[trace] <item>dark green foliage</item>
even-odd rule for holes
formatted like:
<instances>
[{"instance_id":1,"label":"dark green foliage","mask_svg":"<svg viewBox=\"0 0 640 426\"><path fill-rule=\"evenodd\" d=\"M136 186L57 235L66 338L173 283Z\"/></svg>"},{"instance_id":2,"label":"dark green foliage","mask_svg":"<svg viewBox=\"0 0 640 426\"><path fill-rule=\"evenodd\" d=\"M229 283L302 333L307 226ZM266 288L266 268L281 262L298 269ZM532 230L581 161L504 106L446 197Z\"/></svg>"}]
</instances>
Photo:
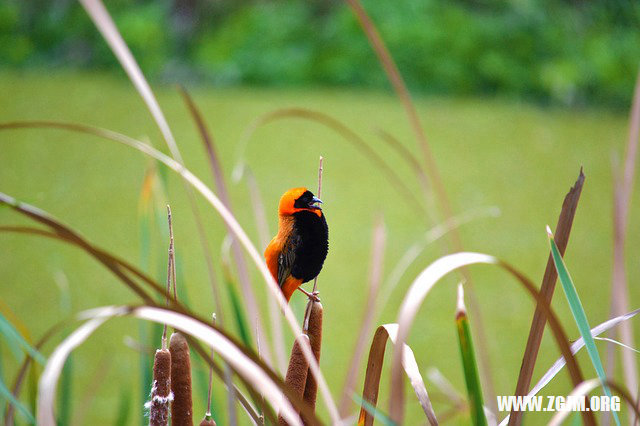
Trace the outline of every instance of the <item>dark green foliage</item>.
<instances>
[{"instance_id":1,"label":"dark green foliage","mask_svg":"<svg viewBox=\"0 0 640 426\"><path fill-rule=\"evenodd\" d=\"M477 0L405 0L398 2L381 2L366 0L363 5L371 15L411 88L420 92L461 95L478 94L502 94L574 105L595 102L626 107L629 103L640 55L640 8L633 2L622 0L592 2ZM245 2L191 0L159 1L141 0L136 2L110 1L108 7L128 45L146 73L157 78L183 81L197 79L219 85L244 84L277 85L349 85L386 88L388 84L358 23L346 3L335 1L306 0ZM118 67L117 62L77 2L61 1L50 2L9 0L0 4L0 56L7 67L46 66Z\"/></svg>"}]
</instances>

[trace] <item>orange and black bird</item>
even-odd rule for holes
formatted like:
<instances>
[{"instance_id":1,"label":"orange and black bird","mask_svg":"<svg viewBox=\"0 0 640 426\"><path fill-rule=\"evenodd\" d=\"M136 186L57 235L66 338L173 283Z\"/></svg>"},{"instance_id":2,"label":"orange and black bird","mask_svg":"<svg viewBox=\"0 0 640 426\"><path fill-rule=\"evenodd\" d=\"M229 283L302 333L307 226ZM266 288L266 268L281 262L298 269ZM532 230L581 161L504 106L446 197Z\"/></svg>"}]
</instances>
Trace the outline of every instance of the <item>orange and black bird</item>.
<instances>
[{"instance_id":1,"label":"orange and black bird","mask_svg":"<svg viewBox=\"0 0 640 426\"><path fill-rule=\"evenodd\" d=\"M305 187L289 189L280 199L278 212L279 216L279 227L277 235L271 240L264 253L267 265L273 277L280 287L287 301L289 301L293 293L304 283L314 279L320 272L328 252L328 227L322 209L317 205L323 202Z\"/></svg>"}]
</instances>

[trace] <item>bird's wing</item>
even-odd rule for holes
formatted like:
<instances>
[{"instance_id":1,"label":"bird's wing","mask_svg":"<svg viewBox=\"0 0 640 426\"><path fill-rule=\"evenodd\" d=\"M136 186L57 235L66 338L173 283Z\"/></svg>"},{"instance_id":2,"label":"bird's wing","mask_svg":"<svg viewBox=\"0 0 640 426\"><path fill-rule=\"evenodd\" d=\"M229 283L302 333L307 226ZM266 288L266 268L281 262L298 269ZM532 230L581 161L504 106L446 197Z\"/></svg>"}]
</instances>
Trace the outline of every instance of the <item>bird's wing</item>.
<instances>
[{"instance_id":1,"label":"bird's wing","mask_svg":"<svg viewBox=\"0 0 640 426\"><path fill-rule=\"evenodd\" d=\"M294 234L290 236L290 237L283 247L283 248L278 257L278 283L281 289L286 280L291 274L296 256L296 248L299 244L300 237Z\"/></svg>"}]
</instances>

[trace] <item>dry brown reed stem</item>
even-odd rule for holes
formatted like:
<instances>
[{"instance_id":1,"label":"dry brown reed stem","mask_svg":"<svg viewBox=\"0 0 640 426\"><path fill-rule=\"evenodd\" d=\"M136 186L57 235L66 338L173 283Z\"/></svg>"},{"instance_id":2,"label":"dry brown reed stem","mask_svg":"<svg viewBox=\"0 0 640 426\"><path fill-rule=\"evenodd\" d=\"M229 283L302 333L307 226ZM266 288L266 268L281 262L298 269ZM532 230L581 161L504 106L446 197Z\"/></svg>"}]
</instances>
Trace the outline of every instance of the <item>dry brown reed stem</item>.
<instances>
[{"instance_id":1,"label":"dry brown reed stem","mask_svg":"<svg viewBox=\"0 0 640 426\"><path fill-rule=\"evenodd\" d=\"M302 398L304 393L307 377L309 370L309 363L302 351L302 345L311 343L308 335L302 334L295 341L292 349L286 376L285 383L295 394ZM278 425L286 425L288 424L283 417L279 414L278 419Z\"/></svg>"},{"instance_id":2,"label":"dry brown reed stem","mask_svg":"<svg viewBox=\"0 0 640 426\"><path fill-rule=\"evenodd\" d=\"M359 0L346 0L359 21L364 32L367 37L398 97L402 103L410 123L423 154L426 171L433 186L439 209L445 220L453 218L453 211L435 160L422 125L408 89L400 72L376 27ZM477 348L481 368L480 372L488 399L488 404L494 413L497 409L493 380L489 372L492 371L488 354L487 341L483 319L471 277L467 269L463 268L460 272L469 289L469 299L471 312L475 318L473 325L474 332L479 336ZM450 233L452 252L460 252L464 251L460 236L456 229Z\"/></svg>"},{"instance_id":3,"label":"dry brown reed stem","mask_svg":"<svg viewBox=\"0 0 640 426\"><path fill-rule=\"evenodd\" d=\"M303 321L303 328L302 326L303 334L307 332L309 325L310 316L313 305L313 299L310 298L307 304ZM319 157L318 178L318 184L317 197L321 199L322 190L323 166L323 157L321 156ZM318 276L316 276L313 283L313 287L312 294L316 294L317 288Z\"/></svg>"},{"instance_id":4,"label":"dry brown reed stem","mask_svg":"<svg viewBox=\"0 0 640 426\"><path fill-rule=\"evenodd\" d=\"M322 197L322 188L323 166L323 157L321 156L319 157L318 178L318 184L317 197L320 198ZM316 276L314 280L313 287L313 291L314 293L317 289L317 285L318 277Z\"/></svg>"},{"instance_id":5,"label":"dry brown reed stem","mask_svg":"<svg viewBox=\"0 0 640 426\"><path fill-rule=\"evenodd\" d=\"M217 165L217 158L212 139L200 112L189 94L184 87L180 86L180 90L184 100L187 105L192 116L198 128L210 158L210 163L214 169L214 176L217 181L218 187L224 186L224 181L218 179L218 176L215 171L214 161ZM207 265L209 272L211 286L219 322L222 326L224 323L224 314L218 282L211 260L209 258Z\"/></svg>"},{"instance_id":6,"label":"dry brown reed stem","mask_svg":"<svg viewBox=\"0 0 640 426\"><path fill-rule=\"evenodd\" d=\"M206 148L213 175L218 189L219 198L231 214L233 214L233 208L218 155L215 150L214 141L201 113L185 89L181 87L181 92L185 101L196 124ZM255 325L256 331L250 331L253 335L254 339L260 339L264 342L268 342L261 320L261 313L252 288L246 260L244 253L238 241L229 225L225 222L228 233L232 240L231 248L239 280L242 287L246 302L247 309L251 319L251 323ZM262 355L268 365L272 365L270 350L269 345Z\"/></svg>"},{"instance_id":7,"label":"dry brown reed stem","mask_svg":"<svg viewBox=\"0 0 640 426\"><path fill-rule=\"evenodd\" d=\"M514 395L526 395L529 389L547 317L539 302L536 307L529 334ZM564 198L563 204L556 228L555 240L560 252L564 256L584 181L585 178L581 167L577 181ZM552 299L557 279L557 271L550 253L540 291L545 300L550 303ZM509 426L521 424L523 411L512 411L509 420Z\"/></svg>"},{"instance_id":8,"label":"dry brown reed stem","mask_svg":"<svg viewBox=\"0 0 640 426\"><path fill-rule=\"evenodd\" d=\"M157 101L153 92L131 52L118 30L108 11L101 0L80 0L80 2L127 74L130 80L142 98L158 127L170 151L172 158L184 169L184 163L177 144L169 125ZM212 286L217 286L212 263L212 257L201 216L198 209L193 188L181 173L181 182L187 195L197 228L199 237L208 271L209 278ZM175 264L173 268L175 274Z\"/></svg>"},{"instance_id":9,"label":"dry brown reed stem","mask_svg":"<svg viewBox=\"0 0 640 426\"><path fill-rule=\"evenodd\" d=\"M92 245L85 240L76 232L59 221L54 217L46 212L34 206L21 202L6 194L0 192L0 205L6 205L18 212L46 226L52 230L52 234L40 229L30 229L23 227L14 228L15 232L31 233L52 238L61 240L80 247L94 257L127 285L133 291L141 297L143 301L149 304L154 304L153 299L146 293L142 287L128 276L122 268L131 271L135 270L135 268L123 261ZM161 293L164 291L152 280L144 280L153 287L157 291ZM136 275L140 277L145 275L141 273ZM5 226L4 230L9 230Z\"/></svg>"},{"instance_id":10,"label":"dry brown reed stem","mask_svg":"<svg viewBox=\"0 0 640 426\"><path fill-rule=\"evenodd\" d=\"M167 215L170 240L168 251L167 281L166 292L166 306L169 307L169 302L171 291L171 284L173 275L173 271L172 271L174 263L173 261L174 253L174 244L172 224L172 215L170 205L167 205ZM167 327L166 323L163 327L163 331L161 344L162 349L167 349ZM174 295L174 299L178 300L177 299Z\"/></svg>"},{"instance_id":11,"label":"dry brown reed stem","mask_svg":"<svg viewBox=\"0 0 640 426\"><path fill-rule=\"evenodd\" d=\"M614 197L613 220L614 234L610 317L619 316L629 311L629 293L627 281L625 262L625 244L627 235L630 204L634 181L640 131L640 72L638 72L629 121L629 133L623 169L622 173L617 172L618 167L613 168L614 174ZM638 399L638 374L634 354L628 351L621 351L625 381L633 398ZM621 342L631 347L635 347L632 323L626 322L620 325L620 329L611 331L608 336L614 339L618 336ZM613 376L615 369L615 346L610 342L607 346L607 376ZM636 424L636 420L630 420L630 424ZM607 424L609 416L605 416Z\"/></svg>"},{"instance_id":12,"label":"dry brown reed stem","mask_svg":"<svg viewBox=\"0 0 640 426\"><path fill-rule=\"evenodd\" d=\"M282 294L281 290L273 278L263 258L253 244L244 230L212 191L190 171L172 159L150 146L124 135L101 129L76 124L39 122L39 125L57 127L80 132L87 132L130 147L154 158L185 178L206 200L220 215L224 221L232 227L233 231L250 256L272 295L277 301L284 315L287 324L296 335L302 332L293 312ZM303 352L310 361L310 370L318 380L318 385L332 422L340 422L338 411L327 383L314 358L310 347L304 347ZM0 130L4 130L17 127L21 128L31 127L37 123L25 122L14 123L0 123ZM154 301L148 296L144 299L151 305ZM136 269L127 264L126 269L132 272ZM160 294L165 292L158 286ZM0 204L2 200L2 194L0 194Z\"/></svg>"},{"instance_id":13,"label":"dry brown reed stem","mask_svg":"<svg viewBox=\"0 0 640 426\"><path fill-rule=\"evenodd\" d=\"M165 348L156 351L154 359L153 376L153 384L151 394L151 400L146 405L149 409L149 426L167 426L169 417L169 404L172 400L171 387L171 369L172 359L170 351Z\"/></svg>"},{"instance_id":14,"label":"dry brown reed stem","mask_svg":"<svg viewBox=\"0 0 640 426\"><path fill-rule=\"evenodd\" d=\"M171 387L173 394L173 400L171 404L172 422L172 426L193 426L192 396L191 377L191 368L189 348L186 338L180 332L173 332L170 339L169 349L171 353Z\"/></svg>"},{"instance_id":15,"label":"dry brown reed stem","mask_svg":"<svg viewBox=\"0 0 640 426\"><path fill-rule=\"evenodd\" d=\"M382 215L379 215L375 222L373 231L368 283L369 290L367 298L364 304L364 310L361 325L360 325L357 339L349 365L349 369L343 387L343 391L339 406L339 411L342 417L346 417L349 413L352 404L352 400L351 396L355 388L357 378L360 371L361 360L365 352L367 343L374 323L376 312L374 308L382 279L386 234Z\"/></svg>"},{"instance_id":16,"label":"dry brown reed stem","mask_svg":"<svg viewBox=\"0 0 640 426\"><path fill-rule=\"evenodd\" d=\"M319 362L321 353L323 316L323 305L319 302L315 302L314 300L310 300L311 307L307 329L306 333L309 338L312 351L316 360ZM309 404L313 412L315 413L317 393L317 383L312 374L308 374L307 377L303 397L304 401Z\"/></svg>"},{"instance_id":17,"label":"dry brown reed stem","mask_svg":"<svg viewBox=\"0 0 640 426\"><path fill-rule=\"evenodd\" d=\"M263 200L254 175L249 166L245 164L243 172L249 192L254 217L261 247L267 247L270 240L270 234ZM283 334L281 313L274 298L269 296L267 299L272 332L273 336L273 342L277 364L280 374L284 374L287 367L286 351Z\"/></svg>"},{"instance_id":18,"label":"dry brown reed stem","mask_svg":"<svg viewBox=\"0 0 640 426\"><path fill-rule=\"evenodd\" d=\"M203 422L211 417L211 403L212 395L213 373L213 368L209 365L209 380L208 385L207 404L207 408ZM216 321L216 316L215 312L212 316L212 323L215 327ZM214 356L214 350L212 349L210 353L212 361Z\"/></svg>"}]
</instances>

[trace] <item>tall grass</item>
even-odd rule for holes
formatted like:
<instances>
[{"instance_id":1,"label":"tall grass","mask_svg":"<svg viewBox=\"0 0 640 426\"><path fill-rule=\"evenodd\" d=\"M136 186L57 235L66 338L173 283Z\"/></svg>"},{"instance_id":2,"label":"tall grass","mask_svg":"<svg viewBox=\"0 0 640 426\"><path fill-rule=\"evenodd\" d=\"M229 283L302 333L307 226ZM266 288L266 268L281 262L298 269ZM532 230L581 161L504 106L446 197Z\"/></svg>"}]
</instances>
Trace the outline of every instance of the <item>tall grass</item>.
<instances>
[{"instance_id":1,"label":"tall grass","mask_svg":"<svg viewBox=\"0 0 640 426\"><path fill-rule=\"evenodd\" d=\"M562 260L585 176L581 175L564 201L558 228L558 244L551 240L552 251L541 289L515 267L491 255L463 251L456 227L469 219L454 215L425 132L400 73L375 26L358 0L348 0L403 106L424 158L420 162L383 128L377 132L415 174L420 187L418 192L364 139L343 122L324 113L298 108L276 110L257 118L247 129L240 144L239 169L245 175L253 197L258 199L259 185L244 162L244 151L255 129L274 120L300 118L328 127L344 138L389 179L409 210L424 220L437 220L429 202L435 197L444 222L426 234L425 242L410 249L389 277L390 292L426 244L446 234L450 238L447 253L423 269L405 293L395 323L381 325L376 303L383 278L385 232L381 221L374 227L368 297L363 301L363 318L343 389L330 389L324 375L335 373L320 369L322 337L333 331L322 329L324 306L312 298L301 322L287 304L258 251L235 215L212 133L193 99L183 90L184 101L202 139L217 189L216 193L186 167L165 114L101 0L80 0L147 106L172 156L167 155L145 142L114 131L76 123L41 121L0 123L0 130L42 128L69 131L126 145L173 170L179 177L192 209L219 319L214 325L177 300L173 232L169 232L169 257L166 289L132 263L100 247L48 213L0 192L0 203L37 225L0 226L0 231L40 236L75 246L99 262L138 297L141 305L102 307L80 313L74 318L84 322L52 349L39 380L36 418L39 424L50 425L71 419L72 405L53 411L59 387L65 393L64 372L74 351L110 318L128 316L166 326L153 369L142 359L144 374L155 372L151 406L157 405L151 424L193 424L193 400L191 351L206 363L226 389L229 400L227 417L231 425L236 422L234 403L239 402L251 423L312 424L349 422L352 398L360 405L358 424L371 425L376 418L387 424L403 424L406 406L404 377L408 378L428 424L437 425L439 421L415 356L408 341L418 313L432 288L451 272L460 272L472 290L468 266L480 264L492 265L504 271L534 299L536 309L515 394L528 392L545 323L549 325L562 356L532 392L537 393L566 365L574 394L585 394L601 384L608 396L614 389L639 413L634 397L638 389L626 389L604 373L592 337L616 326L623 328L624 344L630 344L629 321L638 311L622 315L628 295L615 300L612 319L590 330L584 311L576 308L580 301ZM468 409L475 424L486 424L485 410L496 419L489 359L483 346L487 341L475 293L469 292L474 327L472 331L465 307L459 306L457 321L464 372L470 403L454 405L459 412ZM10 424L16 408L28 422L33 416L20 396L21 385L33 360L46 362L39 349L60 332L57 325L32 347L0 316L0 329L25 359L11 389L0 381L0 392L9 401L5 421ZM633 108L631 133L615 228L624 235L627 231L628 210L640 122L640 101ZM230 257L213 258L194 195L199 193L221 218L230 239ZM551 305L557 269L583 336L573 344ZM392 343L388 416L378 404L387 340ZM269 321L260 310L249 265L254 266L266 286L271 305ZM574 355L585 343L600 381L587 381ZM284 336L279 327L281 314L295 337L285 377ZM222 267L236 325L235 334L222 300L223 292L215 270ZM263 246L268 236L261 202L248 203L259 225ZM371 340L361 394L355 394L366 347ZM125 423L129 416L123 389L116 422ZM581 412L583 424L595 425L593 412ZM521 415L514 413L502 423L521 424ZM625 356L625 369L633 373L636 361ZM326 414L317 410L316 398L319 389ZM167 352L166 327L175 327ZM479 372L471 340L478 342ZM618 257L625 238L616 235ZM620 276L614 280L616 289L624 288ZM318 196L323 180L320 161ZM166 388L169 375L173 402ZM202 424L211 421L209 409ZM339 407L333 397L342 394ZM271 348L275 348L276 362L272 361ZM633 388L633 376L626 381ZM170 357L170 372L165 368Z\"/></svg>"}]
</instances>

